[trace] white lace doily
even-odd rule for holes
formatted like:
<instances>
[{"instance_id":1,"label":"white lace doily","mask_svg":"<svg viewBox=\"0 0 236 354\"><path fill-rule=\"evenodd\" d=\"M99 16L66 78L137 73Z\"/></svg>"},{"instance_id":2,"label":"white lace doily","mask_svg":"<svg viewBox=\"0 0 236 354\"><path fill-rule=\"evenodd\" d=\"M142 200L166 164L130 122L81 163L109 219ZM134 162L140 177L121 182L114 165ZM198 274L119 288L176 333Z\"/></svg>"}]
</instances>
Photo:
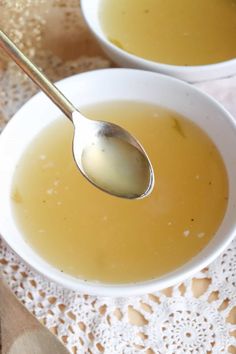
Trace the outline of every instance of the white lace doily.
<instances>
[{"instance_id":1,"label":"white lace doily","mask_svg":"<svg viewBox=\"0 0 236 354\"><path fill-rule=\"evenodd\" d=\"M28 267L2 242L1 247L1 264L3 275L17 296L31 312L59 337L73 353L89 353L124 354L145 353L170 354L182 354L235 353L236 341L234 336L236 329L235 319L236 293L236 239L231 245L216 261L193 278L164 291L149 295L126 298L106 298L87 296L65 289L47 280ZM198 291L193 291L193 286L197 284Z\"/></svg>"},{"instance_id":2,"label":"white lace doily","mask_svg":"<svg viewBox=\"0 0 236 354\"><path fill-rule=\"evenodd\" d=\"M236 353L236 239L232 242L229 248L211 265L183 283L158 293L135 297L113 299L87 296L65 289L46 279L31 269L0 239L0 271L16 295L39 320L59 337L72 353L113 354L133 354L137 353L160 354L203 354ZM3 0L0 4L0 13L10 13L11 22L6 24L1 16L0 25L10 32L18 43L23 43L23 48L54 81L78 72L111 66L110 61L103 55L90 36L81 18L78 1L46 0ZM36 91L35 86L10 62L4 57L0 61L0 122L2 128L14 112ZM196 85L213 95L219 100L236 116L236 77ZM79 45L77 49L66 52L66 59L60 56L61 40ZM49 50L57 35L56 25L62 32L58 46L54 51ZM46 32L48 38L44 44L43 38ZM33 43L34 50L30 49Z\"/></svg>"}]
</instances>

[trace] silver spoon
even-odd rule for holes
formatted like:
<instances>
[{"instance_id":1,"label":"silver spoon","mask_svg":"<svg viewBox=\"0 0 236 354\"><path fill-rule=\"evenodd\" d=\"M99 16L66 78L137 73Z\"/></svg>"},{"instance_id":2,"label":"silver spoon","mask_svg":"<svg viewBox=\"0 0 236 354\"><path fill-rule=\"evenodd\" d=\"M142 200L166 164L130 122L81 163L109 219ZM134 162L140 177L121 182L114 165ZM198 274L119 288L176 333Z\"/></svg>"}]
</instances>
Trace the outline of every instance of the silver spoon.
<instances>
[{"instance_id":1,"label":"silver spoon","mask_svg":"<svg viewBox=\"0 0 236 354\"><path fill-rule=\"evenodd\" d=\"M135 199L142 198L151 193L154 185L154 174L153 169L147 155L139 142L130 134L122 128L114 124L107 122L91 120L82 115L78 110L47 78L16 46L8 37L4 32L0 30L0 45L4 51L8 54L59 108L73 123L74 127L73 152L75 162L83 175L94 185L104 191L117 196L130 199Z\"/></svg>"}]
</instances>

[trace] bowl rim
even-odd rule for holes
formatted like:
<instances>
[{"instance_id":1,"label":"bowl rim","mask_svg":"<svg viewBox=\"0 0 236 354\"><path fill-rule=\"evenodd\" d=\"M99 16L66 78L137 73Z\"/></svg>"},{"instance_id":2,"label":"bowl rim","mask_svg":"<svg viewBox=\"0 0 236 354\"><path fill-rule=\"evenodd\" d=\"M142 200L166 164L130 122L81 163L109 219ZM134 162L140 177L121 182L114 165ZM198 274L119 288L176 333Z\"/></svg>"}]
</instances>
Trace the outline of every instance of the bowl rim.
<instances>
[{"instance_id":1,"label":"bowl rim","mask_svg":"<svg viewBox=\"0 0 236 354\"><path fill-rule=\"evenodd\" d=\"M56 268L39 256L33 248L29 247L22 251L17 249L17 245L13 242L8 242L8 237L4 237L4 231L0 222L0 231L6 243L28 264L34 269L51 280L69 289L91 294L91 295L117 297L122 296L127 296L144 294L160 290L166 288L182 281L193 275L208 265L219 256L230 243L236 234L236 219L227 236L221 240L220 245L213 245L210 254L207 254L206 259L204 252L207 246L194 257L180 267L171 272L167 273L160 277L145 281L134 283L116 284L102 283L94 281L88 281L71 276L66 273L62 273ZM59 81L55 84L63 90L64 86L68 86L71 81L79 82L80 80L93 75L102 75L111 72L116 72L117 74L130 72L145 75L155 76L158 79L170 81L186 87L195 94L203 96L208 99L210 105L214 105L226 118L236 132L236 122L232 115L220 104L213 98L199 89L181 80L161 74L135 69L113 68L101 69L74 75ZM2 140L14 124L16 120L22 117L22 113L32 105L42 102L47 99L43 93L39 92L30 99L20 108L9 122L3 131L0 137L0 150L1 148ZM15 226L17 224L12 214L11 216ZM23 235L19 232L22 239ZM228 213L226 209L225 215ZM201 257L197 257L200 253Z\"/></svg>"},{"instance_id":2,"label":"bowl rim","mask_svg":"<svg viewBox=\"0 0 236 354\"><path fill-rule=\"evenodd\" d=\"M90 20L90 17L86 15L88 15L88 9L90 5L91 1L90 2L86 0L81 0L81 8L83 17L93 34L114 51L116 54L124 56L128 59L131 59L141 66L146 65L162 69L166 69L170 71L173 70L179 73L192 73L194 69L205 72L210 70L208 69L214 70L226 68L231 65L236 65L236 57L231 59L222 61L215 63L206 64L200 65L186 65L167 64L160 62L151 60L128 52L122 49L115 45L110 41L108 40L103 31L99 21L97 21L99 29L99 31L97 31L94 25L94 22ZM231 74L223 77L226 78L232 76ZM97 3L102 0L91 0L93 1L97 1Z\"/></svg>"}]
</instances>

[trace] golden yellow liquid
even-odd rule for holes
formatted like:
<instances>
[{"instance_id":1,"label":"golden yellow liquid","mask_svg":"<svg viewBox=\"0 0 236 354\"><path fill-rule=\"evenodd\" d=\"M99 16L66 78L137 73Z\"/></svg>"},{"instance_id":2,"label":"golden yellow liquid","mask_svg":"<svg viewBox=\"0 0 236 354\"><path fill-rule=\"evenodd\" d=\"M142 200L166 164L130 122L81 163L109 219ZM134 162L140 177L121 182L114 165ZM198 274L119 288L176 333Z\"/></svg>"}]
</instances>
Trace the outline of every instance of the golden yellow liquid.
<instances>
[{"instance_id":1,"label":"golden yellow liquid","mask_svg":"<svg viewBox=\"0 0 236 354\"><path fill-rule=\"evenodd\" d=\"M103 190L115 195L130 198L138 198L145 194L149 189L152 178L149 164L147 159L139 149L128 142L118 137L99 136L92 140L90 144L84 149L81 160L84 171L91 181L93 182Z\"/></svg>"},{"instance_id":2,"label":"golden yellow liquid","mask_svg":"<svg viewBox=\"0 0 236 354\"><path fill-rule=\"evenodd\" d=\"M139 200L127 200L109 195L97 189L81 176L73 160L71 149L73 131L71 122L64 118L60 118L46 128L37 136L24 153L16 169L12 187L12 205L17 222L27 241L43 258L64 272L86 279L114 283L136 282L160 276L181 266L202 250L213 236L221 222L227 205L228 187L226 171L220 155L215 146L200 128L185 118L156 106L143 103L127 102L110 102L88 107L82 111L90 117L108 120L120 125L136 136L145 148L153 164L156 180L154 190L149 197Z\"/></svg>"},{"instance_id":3,"label":"golden yellow liquid","mask_svg":"<svg viewBox=\"0 0 236 354\"><path fill-rule=\"evenodd\" d=\"M170 64L179 65L201 65L215 63L231 59L236 57L236 0L230 0L115 0L101 0L100 11L100 21L104 32L109 40L126 51L153 61Z\"/></svg>"}]
</instances>

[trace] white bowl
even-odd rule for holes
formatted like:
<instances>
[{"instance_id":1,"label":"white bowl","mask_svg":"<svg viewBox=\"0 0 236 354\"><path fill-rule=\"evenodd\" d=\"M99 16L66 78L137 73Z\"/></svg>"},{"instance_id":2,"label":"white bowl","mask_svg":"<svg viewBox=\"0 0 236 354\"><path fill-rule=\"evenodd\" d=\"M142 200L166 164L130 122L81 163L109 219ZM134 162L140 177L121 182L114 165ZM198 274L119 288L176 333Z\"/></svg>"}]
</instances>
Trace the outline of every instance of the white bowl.
<instances>
[{"instance_id":1,"label":"white bowl","mask_svg":"<svg viewBox=\"0 0 236 354\"><path fill-rule=\"evenodd\" d=\"M190 82L197 82L214 79L230 76L236 73L236 58L234 59L214 64L194 66L187 66L169 65L148 60L129 53L119 48L110 42L106 37L102 29L99 19L99 8L101 0L81 0L81 7L83 15L89 27L101 45L107 55L115 62L121 66L146 70L153 71L165 74Z\"/></svg>"},{"instance_id":2,"label":"white bowl","mask_svg":"<svg viewBox=\"0 0 236 354\"><path fill-rule=\"evenodd\" d=\"M198 124L213 140L221 153L227 170L229 181L229 200L227 210L224 219L217 232L206 248L191 260L180 268L174 271L154 280L132 284L123 284L112 285L82 280L61 272L49 264L36 253L26 242L14 219L11 206L10 195L12 180L17 162L32 139L46 126L61 115L60 111L49 100L43 93L37 94L24 105L15 115L4 130L0 137L0 232L6 241L15 252L34 268L46 276L68 288L96 295L117 296L125 296L150 292L165 288L185 279L210 263L222 252L232 239L236 230L236 219L235 215L236 201L236 125L229 113L214 100L190 85L176 79L158 74L144 71L129 69L105 69L73 76L61 81L57 85L72 102L81 106L94 103L112 100L131 100L142 101L163 106L182 114Z\"/></svg>"}]
</instances>

